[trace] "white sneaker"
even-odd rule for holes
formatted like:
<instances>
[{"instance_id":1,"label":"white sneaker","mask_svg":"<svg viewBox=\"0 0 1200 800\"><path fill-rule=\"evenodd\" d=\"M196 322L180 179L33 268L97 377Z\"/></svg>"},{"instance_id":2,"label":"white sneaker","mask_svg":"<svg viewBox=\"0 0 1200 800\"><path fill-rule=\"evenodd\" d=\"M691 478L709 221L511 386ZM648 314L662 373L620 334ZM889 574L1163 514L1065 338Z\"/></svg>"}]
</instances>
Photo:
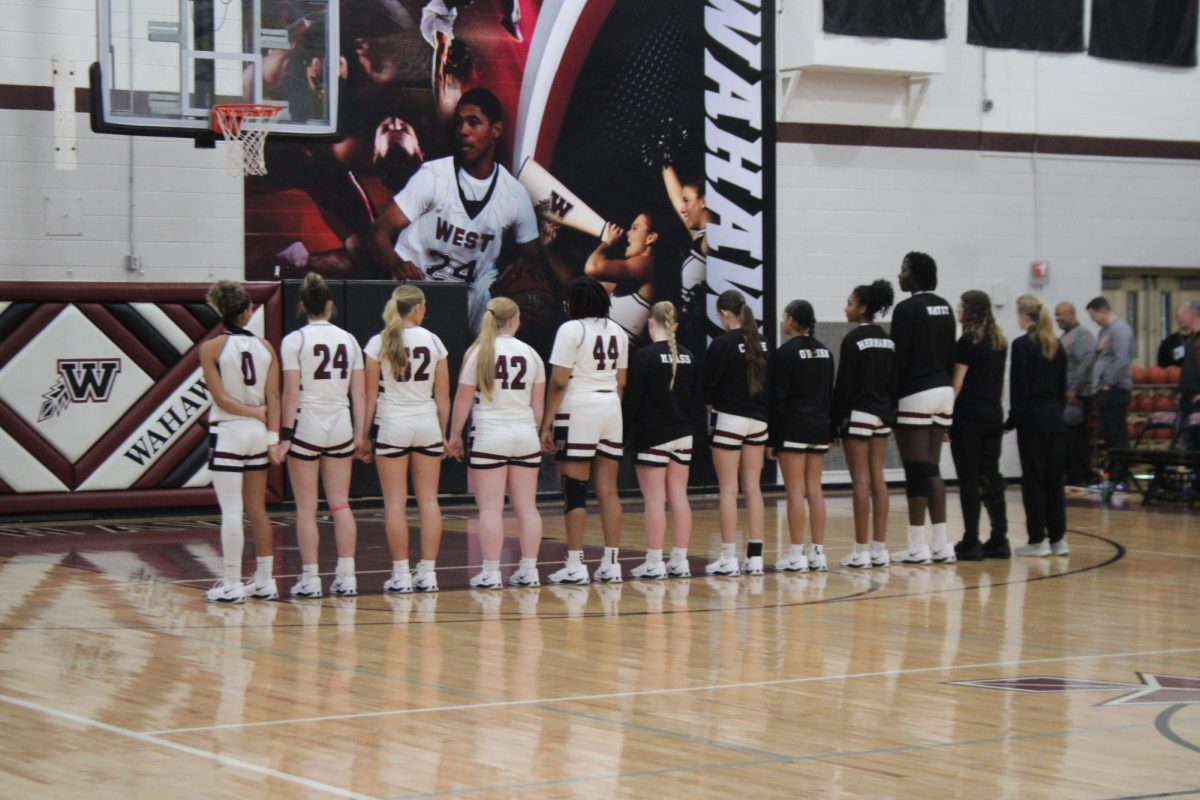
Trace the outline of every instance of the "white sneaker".
<instances>
[{"instance_id":1,"label":"white sneaker","mask_svg":"<svg viewBox=\"0 0 1200 800\"><path fill-rule=\"evenodd\" d=\"M670 578L691 578L690 564L687 560L667 562L667 576Z\"/></svg>"},{"instance_id":2,"label":"white sneaker","mask_svg":"<svg viewBox=\"0 0 1200 800\"><path fill-rule=\"evenodd\" d=\"M810 550L807 559L809 570L815 572L826 572L828 569L826 556L824 551L817 553Z\"/></svg>"},{"instance_id":3,"label":"white sneaker","mask_svg":"<svg viewBox=\"0 0 1200 800\"><path fill-rule=\"evenodd\" d=\"M333 597L352 597L357 596L356 576L336 576L329 588L329 594Z\"/></svg>"},{"instance_id":4,"label":"white sneaker","mask_svg":"<svg viewBox=\"0 0 1200 800\"><path fill-rule=\"evenodd\" d=\"M667 565L660 560L652 565L648 561L632 569L630 574L632 578L641 579L659 580L667 578Z\"/></svg>"},{"instance_id":5,"label":"white sneaker","mask_svg":"<svg viewBox=\"0 0 1200 800\"><path fill-rule=\"evenodd\" d=\"M414 571L412 581L413 589L417 592L438 592L439 590L436 571L432 569L423 569L420 566Z\"/></svg>"},{"instance_id":6,"label":"white sneaker","mask_svg":"<svg viewBox=\"0 0 1200 800\"><path fill-rule=\"evenodd\" d=\"M793 558L787 555L775 564L775 570L779 572L801 573L809 571L809 564L808 559L803 555Z\"/></svg>"},{"instance_id":7,"label":"white sneaker","mask_svg":"<svg viewBox=\"0 0 1200 800\"><path fill-rule=\"evenodd\" d=\"M602 564L594 571L592 577L593 582L600 583L621 583L623 579L622 576L622 568L619 562L618 563Z\"/></svg>"},{"instance_id":8,"label":"white sneaker","mask_svg":"<svg viewBox=\"0 0 1200 800\"><path fill-rule=\"evenodd\" d=\"M1070 548L1065 538L1058 541L1050 543L1051 554L1055 556L1066 556L1070 554Z\"/></svg>"},{"instance_id":9,"label":"white sneaker","mask_svg":"<svg viewBox=\"0 0 1200 800\"><path fill-rule=\"evenodd\" d=\"M529 569L519 569L510 575L509 582L510 586L523 587L540 587L540 578L536 567Z\"/></svg>"},{"instance_id":10,"label":"white sneaker","mask_svg":"<svg viewBox=\"0 0 1200 800\"><path fill-rule=\"evenodd\" d=\"M493 571L483 570L471 578L469 582L470 587L476 589L503 589L503 584L499 571Z\"/></svg>"},{"instance_id":11,"label":"white sneaker","mask_svg":"<svg viewBox=\"0 0 1200 800\"><path fill-rule=\"evenodd\" d=\"M956 563L957 559L954 549L952 545L947 544L943 547L935 550L931 549L930 554L931 560L936 563L949 564Z\"/></svg>"},{"instance_id":12,"label":"white sneaker","mask_svg":"<svg viewBox=\"0 0 1200 800\"><path fill-rule=\"evenodd\" d=\"M244 603L244 592L242 583L227 584L222 580L215 582L211 588L206 591L206 600L210 602L233 604L239 604Z\"/></svg>"},{"instance_id":13,"label":"white sneaker","mask_svg":"<svg viewBox=\"0 0 1200 800\"><path fill-rule=\"evenodd\" d=\"M891 562L891 557L886 549L882 550L874 551L869 552L872 567L879 568L885 568L890 566Z\"/></svg>"},{"instance_id":14,"label":"white sneaker","mask_svg":"<svg viewBox=\"0 0 1200 800\"><path fill-rule=\"evenodd\" d=\"M409 593L413 592L413 585L411 573L406 572L394 572L391 578L386 581L383 585L383 589L385 593L393 594L398 593Z\"/></svg>"},{"instance_id":15,"label":"white sneaker","mask_svg":"<svg viewBox=\"0 0 1200 800\"><path fill-rule=\"evenodd\" d=\"M915 550L907 548L890 554L891 561L895 563L910 564L928 564L932 563L932 557L930 549L928 545L923 545Z\"/></svg>"},{"instance_id":16,"label":"white sneaker","mask_svg":"<svg viewBox=\"0 0 1200 800\"><path fill-rule=\"evenodd\" d=\"M1017 547L1015 551L1017 556L1040 557L1050 556L1052 553L1051 547L1047 541L1043 541L1035 544L1028 544Z\"/></svg>"},{"instance_id":17,"label":"white sneaker","mask_svg":"<svg viewBox=\"0 0 1200 800\"><path fill-rule=\"evenodd\" d=\"M575 567L565 565L563 568L552 573L548 577L548 582L552 584L567 584L578 585L590 583L588 568L581 563Z\"/></svg>"},{"instance_id":18,"label":"white sneaker","mask_svg":"<svg viewBox=\"0 0 1200 800\"><path fill-rule=\"evenodd\" d=\"M746 558L742 565L742 573L749 575L763 575L765 571L762 556L754 556Z\"/></svg>"},{"instance_id":19,"label":"white sneaker","mask_svg":"<svg viewBox=\"0 0 1200 800\"><path fill-rule=\"evenodd\" d=\"M253 577L243 584L243 593L246 598L269 600L274 600L278 599L278 593L276 579L270 578L263 582L259 582Z\"/></svg>"},{"instance_id":20,"label":"white sneaker","mask_svg":"<svg viewBox=\"0 0 1200 800\"><path fill-rule=\"evenodd\" d=\"M290 590L291 597L296 598L318 598L322 596L322 590L320 576L302 576L293 586Z\"/></svg>"},{"instance_id":21,"label":"white sneaker","mask_svg":"<svg viewBox=\"0 0 1200 800\"><path fill-rule=\"evenodd\" d=\"M736 558L720 556L705 566L705 574L712 576L738 576L740 572L739 566Z\"/></svg>"},{"instance_id":22,"label":"white sneaker","mask_svg":"<svg viewBox=\"0 0 1200 800\"><path fill-rule=\"evenodd\" d=\"M854 569L868 569L872 567L871 554L867 552L856 552L852 551L839 562L842 566Z\"/></svg>"}]
</instances>

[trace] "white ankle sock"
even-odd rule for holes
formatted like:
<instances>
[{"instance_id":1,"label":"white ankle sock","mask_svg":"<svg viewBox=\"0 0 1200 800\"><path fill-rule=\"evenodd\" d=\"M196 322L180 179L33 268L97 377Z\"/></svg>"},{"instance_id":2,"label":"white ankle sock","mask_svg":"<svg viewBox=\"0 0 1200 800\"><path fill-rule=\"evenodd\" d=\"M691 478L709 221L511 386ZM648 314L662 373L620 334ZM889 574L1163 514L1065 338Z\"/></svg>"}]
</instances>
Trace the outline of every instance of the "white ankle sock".
<instances>
[{"instance_id":1,"label":"white ankle sock","mask_svg":"<svg viewBox=\"0 0 1200 800\"><path fill-rule=\"evenodd\" d=\"M418 566L417 568L419 572L433 572L436 568L436 562L433 560L423 559L418 562Z\"/></svg>"},{"instance_id":2,"label":"white ankle sock","mask_svg":"<svg viewBox=\"0 0 1200 800\"><path fill-rule=\"evenodd\" d=\"M923 525L909 525L907 529L908 543L908 550L913 551L918 550L925 546L925 526Z\"/></svg>"},{"instance_id":3,"label":"white ankle sock","mask_svg":"<svg viewBox=\"0 0 1200 800\"><path fill-rule=\"evenodd\" d=\"M410 570L409 561L407 559L403 560L393 561L393 575L407 574Z\"/></svg>"},{"instance_id":4,"label":"white ankle sock","mask_svg":"<svg viewBox=\"0 0 1200 800\"><path fill-rule=\"evenodd\" d=\"M930 541L930 545L933 550L937 550L944 549L948 543L948 524L944 522L942 523L932 523L932 533Z\"/></svg>"},{"instance_id":5,"label":"white ankle sock","mask_svg":"<svg viewBox=\"0 0 1200 800\"><path fill-rule=\"evenodd\" d=\"M724 559L734 559L735 555L736 543L721 543L721 557Z\"/></svg>"},{"instance_id":6,"label":"white ankle sock","mask_svg":"<svg viewBox=\"0 0 1200 800\"><path fill-rule=\"evenodd\" d=\"M606 565L617 565L618 563L619 548L615 547L606 547L604 549L603 561L602 563Z\"/></svg>"},{"instance_id":7,"label":"white ankle sock","mask_svg":"<svg viewBox=\"0 0 1200 800\"><path fill-rule=\"evenodd\" d=\"M339 577L353 577L355 572L355 559L352 557L346 557L337 559L336 574Z\"/></svg>"},{"instance_id":8,"label":"white ankle sock","mask_svg":"<svg viewBox=\"0 0 1200 800\"><path fill-rule=\"evenodd\" d=\"M482 565L482 571L490 573L499 571L499 559L495 560L483 560Z\"/></svg>"},{"instance_id":9,"label":"white ankle sock","mask_svg":"<svg viewBox=\"0 0 1200 800\"><path fill-rule=\"evenodd\" d=\"M652 565L656 565L662 562L663 553L662 549L648 549L646 552L646 563Z\"/></svg>"},{"instance_id":10,"label":"white ankle sock","mask_svg":"<svg viewBox=\"0 0 1200 800\"><path fill-rule=\"evenodd\" d=\"M260 583L271 579L273 575L273 555L266 557L258 557L256 561L255 581Z\"/></svg>"},{"instance_id":11,"label":"white ankle sock","mask_svg":"<svg viewBox=\"0 0 1200 800\"><path fill-rule=\"evenodd\" d=\"M304 564L302 567L302 577L311 577L315 578L319 577L318 568L318 564Z\"/></svg>"},{"instance_id":12,"label":"white ankle sock","mask_svg":"<svg viewBox=\"0 0 1200 800\"><path fill-rule=\"evenodd\" d=\"M569 568L575 568L581 566L583 551L581 550L568 550L567 553L566 566Z\"/></svg>"},{"instance_id":13,"label":"white ankle sock","mask_svg":"<svg viewBox=\"0 0 1200 800\"><path fill-rule=\"evenodd\" d=\"M886 543L874 540L872 540L870 544L870 553L881 553L886 552Z\"/></svg>"},{"instance_id":14,"label":"white ankle sock","mask_svg":"<svg viewBox=\"0 0 1200 800\"><path fill-rule=\"evenodd\" d=\"M687 561L687 548L674 547L671 552L670 559L670 563L682 563Z\"/></svg>"},{"instance_id":15,"label":"white ankle sock","mask_svg":"<svg viewBox=\"0 0 1200 800\"><path fill-rule=\"evenodd\" d=\"M523 571L532 570L536 570L537 563L536 558L523 558L520 559L519 565L519 569Z\"/></svg>"},{"instance_id":16,"label":"white ankle sock","mask_svg":"<svg viewBox=\"0 0 1200 800\"><path fill-rule=\"evenodd\" d=\"M798 560L805 557L804 552L805 549L803 544L798 545L792 544L789 549L789 559L794 560Z\"/></svg>"}]
</instances>

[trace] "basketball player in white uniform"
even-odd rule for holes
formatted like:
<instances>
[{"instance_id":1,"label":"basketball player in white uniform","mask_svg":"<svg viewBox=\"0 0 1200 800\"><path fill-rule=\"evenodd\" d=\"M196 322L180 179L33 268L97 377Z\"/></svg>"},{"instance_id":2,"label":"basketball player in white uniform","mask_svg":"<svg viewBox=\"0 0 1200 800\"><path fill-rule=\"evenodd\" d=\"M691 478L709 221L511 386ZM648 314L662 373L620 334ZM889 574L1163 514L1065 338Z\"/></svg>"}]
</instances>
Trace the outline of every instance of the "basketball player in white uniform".
<instances>
[{"instance_id":1,"label":"basketball player in white uniform","mask_svg":"<svg viewBox=\"0 0 1200 800\"><path fill-rule=\"evenodd\" d=\"M425 295L415 285L402 285L395 290L384 309L385 331L372 337L366 347L366 413L377 425L373 456L377 466L385 507L385 527L393 561L392 577L383 584L385 592L437 591L436 560L443 528L437 491L444 448L443 438L450 412L447 350L438 336L420 326L426 314ZM409 571L409 537L407 521L407 482L411 478L420 516L421 559L413 576ZM364 459L373 455L363 451Z\"/></svg>"},{"instance_id":2,"label":"basketball player in white uniform","mask_svg":"<svg viewBox=\"0 0 1200 800\"><path fill-rule=\"evenodd\" d=\"M491 287L499 271L497 263L505 235L511 235L521 248L522 256L536 263L541 263L536 216L527 192L513 176L495 160L495 149L503 131L502 108L497 98L488 90L478 86L462 95L455 110L456 156L426 162L378 217L368 237L368 252L397 279L465 282L469 285L468 312L470 329L475 332L491 294Z\"/></svg>"},{"instance_id":3,"label":"basketball player in white uniform","mask_svg":"<svg viewBox=\"0 0 1200 800\"><path fill-rule=\"evenodd\" d=\"M211 452L209 466L221 511L221 534L223 577L206 594L207 601L242 604L245 595L241 575L244 541L243 510L249 515L258 557L256 576L274 589L271 528L266 509L268 448L279 441L280 404L278 363L271 345L245 329L253 313L251 299L240 283L219 280L208 292L207 301L222 317L226 333L202 344L199 353L203 376L213 402L209 415Z\"/></svg>"},{"instance_id":4,"label":"basketball player in white uniform","mask_svg":"<svg viewBox=\"0 0 1200 800\"><path fill-rule=\"evenodd\" d=\"M628 335L608 318L609 295L596 279L580 277L567 286L566 305L568 320L558 328L550 360L552 371L545 412L540 429L544 452L557 450L563 485L568 553L565 567L547 578L553 583L587 584L589 571L582 561L587 485L590 476L599 501L605 542L604 557L593 578L598 582L621 582L622 576L618 555L622 513L616 486L617 469L623 452L623 428L621 402L628 360Z\"/></svg>"},{"instance_id":5,"label":"basketball player in white uniform","mask_svg":"<svg viewBox=\"0 0 1200 800\"><path fill-rule=\"evenodd\" d=\"M448 454L460 460L463 456L462 431L468 415L473 415L473 430L469 456L471 479L479 510L479 533L484 567L469 583L475 589L502 589L499 567L504 536L502 517L506 487L520 526L521 563L509 581L513 586L538 587L537 557L542 535L542 521L536 505L538 470L542 458L538 432L544 405L545 367L534 348L514 337L521 321L517 303L502 296L489 301L477 340L468 351L462 365L447 448Z\"/></svg>"},{"instance_id":6,"label":"basketball player in white uniform","mask_svg":"<svg viewBox=\"0 0 1200 800\"><path fill-rule=\"evenodd\" d=\"M318 564L319 537L316 517L319 498L319 480L323 483L328 507L334 523L338 554L336 573L329 591L332 596L353 596L357 594L354 561L357 528L349 503L352 457L358 449L366 446L364 367L362 351L352 335L329 321L335 309L331 292L319 274L308 273L301 290L301 303L309 324L285 337L281 346L284 388L280 450L288 456L288 471L296 503L296 527L302 567L301 579L291 588L292 597L313 598L322 596Z\"/></svg>"}]
</instances>

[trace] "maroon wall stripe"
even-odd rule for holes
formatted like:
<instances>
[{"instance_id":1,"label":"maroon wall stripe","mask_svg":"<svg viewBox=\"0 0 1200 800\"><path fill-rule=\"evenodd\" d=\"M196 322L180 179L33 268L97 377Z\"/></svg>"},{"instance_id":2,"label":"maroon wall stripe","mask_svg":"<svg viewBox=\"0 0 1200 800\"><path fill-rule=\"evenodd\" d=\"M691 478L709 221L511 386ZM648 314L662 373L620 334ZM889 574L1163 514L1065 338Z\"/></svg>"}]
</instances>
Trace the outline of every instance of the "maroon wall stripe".
<instances>
[{"instance_id":1,"label":"maroon wall stripe","mask_svg":"<svg viewBox=\"0 0 1200 800\"><path fill-rule=\"evenodd\" d=\"M158 486L179 464L182 460L188 456L204 441L208 433L206 426L201 424L197 421L172 445L164 452L160 454L158 460L131 486L132 490L152 489Z\"/></svg>"},{"instance_id":2,"label":"maroon wall stripe","mask_svg":"<svg viewBox=\"0 0 1200 800\"><path fill-rule=\"evenodd\" d=\"M207 329L181 305L176 303L159 303L158 307L195 342L205 336Z\"/></svg>"},{"instance_id":3,"label":"maroon wall stripe","mask_svg":"<svg viewBox=\"0 0 1200 800\"><path fill-rule=\"evenodd\" d=\"M26 346L35 334L41 330L63 310L65 304L59 303L49 303L36 308L0 345L0 367L2 367ZM0 297L8 297L0 293Z\"/></svg>"},{"instance_id":4,"label":"maroon wall stripe","mask_svg":"<svg viewBox=\"0 0 1200 800\"><path fill-rule=\"evenodd\" d=\"M127 356L154 380L160 379L166 371L165 367L144 344L101 304L95 303L76 303L76 307L122 350Z\"/></svg>"},{"instance_id":5,"label":"maroon wall stripe","mask_svg":"<svg viewBox=\"0 0 1200 800\"><path fill-rule=\"evenodd\" d=\"M55 448L4 403L0 401L0 426L25 450L36 459L68 488L73 488L71 463Z\"/></svg>"},{"instance_id":6,"label":"maroon wall stripe","mask_svg":"<svg viewBox=\"0 0 1200 800\"><path fill-rule=\"evenodd\" d=\"M12 494L13 491L9 485L2 480L0 480L0 494Z\"/></svg>"},{"instance_id":7,"label":"maroon wall stripe","mask_svg":"<svg viewBox=\"0 0 1200 800\"><path fill-rule=\"evenodd\" d=\"M215 493L211 488L132 490L95 492L19 494L0 496L0 514L35 513L59 513L75 511L143 509L161 507L213 507L217 505Z\"/></svg>"},{"instance_id":8,"label":"maroon wall stripe","mask_svg":"<svg viewBox=\"0 0 1200 800\"><path fill-rule=\"evenodd\" d=\"M76 483L80 484L116 452L116 448L134 431L150 423L148 416L154 409L179 388L186 376L199 366L199 349L194 347L157 381L123 416L105 435L101 437L75 465Z\"/></svg>"},{"instance_id":9,"label":"maroon wall stripe","mask_svg":"<svg viewBox=\"0 0 1200 800\"><path fill-rule=\"evenodd\" d=\"M67 281L32 282L22 281L0 281L0 299L15 301L62 302L66 299L70 302L149 302L172 303L190 302L203 303L211 283L179 282L161 282L119 283ZM246 282L242 284L255 302L262 302L281 289L278 282Z\"/></svg>"},{"instance_id":10,"label":"maroon wall stripe","mask_svg":"<svg viewBox=\"0 0 1200 800\"><path fill-rule=\"evenodd\" d=\"M960 130L898 128L810 123L779 123L777 127L777 142L868 147L961 150L1095 156L1118 158L1152 158L1186 160L1200 160L1200 142L1186 141L1040 135L1025 133L1000 133Z\"/></svg>"}]
</instances>

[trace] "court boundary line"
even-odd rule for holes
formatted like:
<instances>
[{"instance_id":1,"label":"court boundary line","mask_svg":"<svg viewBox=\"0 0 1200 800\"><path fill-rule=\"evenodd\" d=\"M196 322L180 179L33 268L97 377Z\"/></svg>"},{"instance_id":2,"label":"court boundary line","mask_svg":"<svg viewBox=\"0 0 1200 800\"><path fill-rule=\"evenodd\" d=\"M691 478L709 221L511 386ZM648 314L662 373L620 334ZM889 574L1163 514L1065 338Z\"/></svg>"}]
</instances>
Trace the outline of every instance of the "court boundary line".
<instances>
[{"instance_id":1,"label":"court boundary line","mask_svg":"<svg viewBox=\"0 0 1200 800\"><path fill-rule=\"evenodd\" d=\"M981 583L916 592L879 593L880 586L873 581L865 590L835 597L766 605L650 610L622 612L611 614L605 612L538 614L530 616L518 614L501 614L494 617L482 617L477 610L433 610L429 612L433 617L444 615L442 619L410 620L405 624L432 624L477 623L488 621L510 622L533 618L546 620L565 619L624 618L709 613L725 611L738 612L811 606L864 600L910 598L981 590L985 585ZM1124 545L1094 533L1068 528L1068 532L1091 538L1111 546L1117 552L1108 559L1064 572L986 584L989 589L1063 578L1106 567L1123 559L1128 552ZM169 626L134 626L115 625L102 627L88 626L43 626L35 628L0 625L0 632L15 630L85 630L162 630ZM870 572L853 573L845 570L835 570L826 574L834 575L870 577ZM392 613L390 608L362 608L355 611L371 613ZM391 619L374 622L354 622L355 626L395 624ZM565 586L565 588L590 591L594 584L583 586ZM214 625L184 626L189 629L209 629L219 627ZM744 580L745 576L736 579L708 576L704 580ZM326 607L325 598L304 601ZM912 568L939 569L944 565L920 565ZM317 627L327 627L337 623L318 623ZM360 595L356 597L372 597L381 595ZM170 626L170 630L178 630L180 626ZM85 569L96 574L107 574ZM447 590L457 593L464 590ZM445 619L452 615L458 618Z\"/></svg>"},{"instance_id":2,"label":"court boundary line","mask_svg":"<svg viewBox=\"0 0 1200 800\"><path fill-rule=\"evenodd\" d=\"M350 800L379 800L372 796L337 787L314 780L218 753L163 739L151 733L140 732L114 725L11 696L0 694L0 702L26 709L53 718L95 728L147 744L210 760L226 766L267 776Z\"/></svg>"},{"instance_id":3,"label":"court boundary line","mask_svg":"<svg viewBox=\"0 0 1200 800\"><path fill-rule=\"evenodd\" d=\"M729 683L542 698L534 698L378 711L300 718L144 731L145 735L151 736L268 727L280 725L317 723L333 721L433 713L443 713L538 705L718 691L733 689L792 685L807 683L865 678L892 677L926 673L1078 661L1125 658L1156 655L1174 655L1200 652L1200 647L1114 653L1089 654L956 665L943 665L900 670L892 670Z\"/></svg>"}]
</instances>

